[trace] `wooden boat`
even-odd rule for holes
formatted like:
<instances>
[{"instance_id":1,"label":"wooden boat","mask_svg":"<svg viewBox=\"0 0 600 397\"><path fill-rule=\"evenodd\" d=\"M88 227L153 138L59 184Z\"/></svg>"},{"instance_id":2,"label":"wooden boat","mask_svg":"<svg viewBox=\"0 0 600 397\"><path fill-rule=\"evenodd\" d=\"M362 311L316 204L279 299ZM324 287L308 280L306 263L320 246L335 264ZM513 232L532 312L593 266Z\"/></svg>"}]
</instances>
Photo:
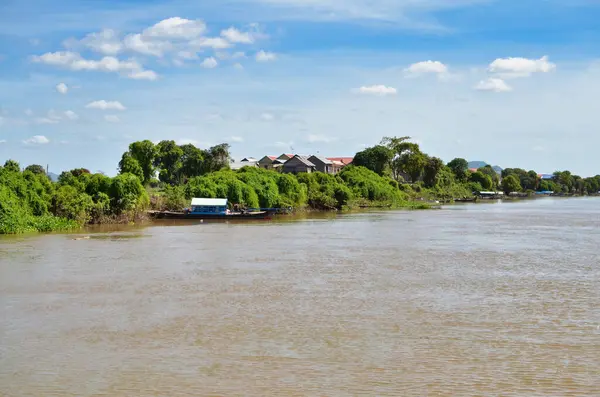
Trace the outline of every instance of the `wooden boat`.
<instances>
[{"instance_id":1,"label":"wooden boat","mask_svg":"<svg viewBox=\"0 0 600 397\"><path fill-rule=\"evenodd\" d=\"M227 199L203 198L193 198L191 204L191 208L180 211L150 211L149 215L156 219L179 219L202 220L252 220L269 219L276 213L277 209L261 210L247 210L229 211L227 203Z\"/></svg>"},{"instance_id":2,"label":"wooden boat","mask_svg":"<svg viewBox=\"0 0 600 397\"><path fill-rule=\"evenodd\" d=\"M196 220L266 220L271 219L272 214L266 211L254 212L231 212L224 215L218 214L200 214L184 211L150 211L149 215L156 219L178 219L183 220L185 219Z\"/></svg>"}]
</instances>

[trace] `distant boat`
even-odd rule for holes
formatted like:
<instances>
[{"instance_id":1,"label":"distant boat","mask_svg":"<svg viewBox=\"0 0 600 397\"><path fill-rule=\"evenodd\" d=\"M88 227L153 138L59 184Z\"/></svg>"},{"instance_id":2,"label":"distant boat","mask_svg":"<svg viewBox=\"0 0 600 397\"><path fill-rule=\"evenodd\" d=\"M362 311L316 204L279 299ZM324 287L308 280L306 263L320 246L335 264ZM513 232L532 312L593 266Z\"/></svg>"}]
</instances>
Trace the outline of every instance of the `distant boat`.
<instances>
[{"instance_id":1,"label":"distant boat","mask_svg":"<svg viewBox=\"0 0 600 397\"><path fill-rule=\"evenodd\" d=\"M244 210L230 211L228 208L228 200L221 198L192 198L191 207L181 211L150 211L149 215L154 218L159 219L185 219L208 220L220 220L239 219L243 220L252 219L270 219L273 214L277 213L277 209L259 210Z\"/></svg>"}]
</instances>

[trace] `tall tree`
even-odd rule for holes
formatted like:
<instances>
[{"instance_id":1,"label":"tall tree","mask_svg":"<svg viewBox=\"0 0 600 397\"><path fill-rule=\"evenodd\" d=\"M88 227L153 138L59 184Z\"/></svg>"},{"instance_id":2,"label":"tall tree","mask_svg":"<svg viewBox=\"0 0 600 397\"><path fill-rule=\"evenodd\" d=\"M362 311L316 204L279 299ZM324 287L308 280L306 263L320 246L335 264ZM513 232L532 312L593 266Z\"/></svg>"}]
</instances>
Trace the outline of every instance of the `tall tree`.
<instances>
[{"instance_id":1,"label":"tall tree","mask_svg":"<svg viewBox=\"0 0 600 397\"><path fill-rule=\"evenodd\" d=\"M500 183L500 176L490 165L486 165L486 166L479 168L478 171L490 177L492 181L492 187L493 189L497 189Z\"/></svg>"},{"instance_id":2,"label":"tall tree","mask_svg":"<svg viewBox=\"0 0 600 397\"><path fill-rule=\"evenodd\" d=\"M480 171L476 171L476 172L470 174L469 179L469 181L480 185L484 190L488 190L493 189L493 182L492 178L488 175L487 175Z\"/></svg>"},{"instance_id":3,"label":"tall tree","mask_svg":"<svg viewBox=\"0 0 600 397\"><path fill-rule=\"evenodd\" d=\"M468 161L462 158L455 158L446 165L451 169L454 174L457 180L461 182L466 182L468 178Z\"/></svg>"},{"instance_id":4,"label":"tall tree","mask_svg":"<svg viewBox=\"0 0 600 397\"><path fill-rule=\"evenodd\" d=\"M360 152L357 152L353 160L353 165L364 167L382 176L389 173L391 161L394 155L393 151L387 147L380 145L378 145L373 147L367 148Z\"/></svg>"},{"instance_id":5,"label":"tall tree","mask_svg":"<svg viewBox=\"0 0 600 397\"><path fill-rule=\"evenodd\" d=\"M503 191L507 194L509 194L513 192L519 192L523 189L518 178L514 175L508 175L507 177L502 180L502 187Z\"/></svg>"},{"instance_id":6,"label":"tall tree","mask_svg":"<svg viewBox=\"0 0 600 397\"><path fill-rule=\"evenodd\" d=\"M154 164L156 155L156 147L152 142L148 140L135 142L130 144L129 151L131 155L139 164L142 169L143 175L142 183L146 183L155 176L155 168Z\"/></svg>"},{"instance_id":7,"label":"tall tree","mask_svg":"<svg viewBox=\"0 0 600 397\"><path fill-rule=\"evenodd\" d=\"M144 173L142 168L137 160L132 156L130 152L125 152L122 157L121 161L119 163L119 174L132 174L138 177L140 181L144 181Z\"/></svg>"},{"instance_id":8,"label":"tall tree","mask_svg":"<svg viewBox=\"0 0 600 397\"><path fill-rule=\"evenodd\" d=\"M224 168L228 168L230 163L230 159L229 144L223 143L212 147L206 151L205 155L204 168L204 173L214 172L220 170Z\"/></svg>"},{"instance_id":9,"label":"tall tree","mask_svg":"<svg viewBox=\"0 0 600 397\"><path fill-rule=\"evenodd\" d=\"M182 153L180 173L181 178L189 178L202 175L204 167L205 153L203 151L192 144L188 144L180 146Z\"/></svg>"},{"instance_id":10,"label":"tall tree","mask_svg":"<svg viewBox=\"0 0 600 397\"><path fill-rule=\"evenodd\" d=\"M423 181L427 187L433 187L437 185L437 181L438 175L444 166L444 164L442 160L436 157L431 157L426 159L426 163L424 167L423 176Z\"/></svg>"},{"instance_id":11,"label":"tall tree","mask_svg":"<svg viewBox=\"0 0 600 397\"><path fill-rule=\"evenodd\" d=\"M398 170L397 173L403 172L409 175L412 183L419 181L423 173L428 160L426 156L419 151L413 151L409 152L405 152L402 156L397 158L394 162L394 168Z\"/></svg>"},{"instance_id":12,"label":"tall tree","mask_svg":"<svg viewBox=\"0 0 600 397\"><path fill-rule=\"evenodd\" d=\"M28 166L25 169L26 171L30 171L35 174L45 175L46 173L45 169L41 165L33 164Z\"/></svg>"},{"instance_id":13,"label":"tall tree","mask_svg":"<svg viewBox=\"0 0 600 397\"><path fill-rule=\"evenodd\" d=\"M177 180L182 164L183 150L172 140L162 140L156 147L156 155L154 163L154 166L158 167L160 180L167 183L173 183Z\"/></svg>"},{"instance_id":14,"label":"tall tree","mask_svg":"<svg viewBox=\"0 0 600 397\"><path fill-rule=\"evenodd\" d=\"M5 170L15 172L20 172L20 165L17 161L10 159L5 162L4 167Z\"/></svg>"}]
</instances>

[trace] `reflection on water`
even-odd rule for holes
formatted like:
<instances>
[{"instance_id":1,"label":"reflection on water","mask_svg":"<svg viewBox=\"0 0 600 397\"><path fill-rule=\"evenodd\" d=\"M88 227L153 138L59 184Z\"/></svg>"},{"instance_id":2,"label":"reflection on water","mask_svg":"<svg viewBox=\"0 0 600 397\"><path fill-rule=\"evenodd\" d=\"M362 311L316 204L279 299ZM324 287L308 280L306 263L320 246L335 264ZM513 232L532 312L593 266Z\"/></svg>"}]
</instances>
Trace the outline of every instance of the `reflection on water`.
<instances>
[{"instance_id":1,"label":"reflection on water","mask_svg":"<svg viewBox=\"0 0 600 397\"><path fill-rule=\"evenodd\" d=\"M456 206L437 211L413 212L374 212L270 222L169 225L140 228L96 229L76 234L0 238L0 292L2 321L0 331L0 396L356 396L598 396L600 374L600 199L570 200L546 199L514 203Z\"/></svg>"}]
</instances>

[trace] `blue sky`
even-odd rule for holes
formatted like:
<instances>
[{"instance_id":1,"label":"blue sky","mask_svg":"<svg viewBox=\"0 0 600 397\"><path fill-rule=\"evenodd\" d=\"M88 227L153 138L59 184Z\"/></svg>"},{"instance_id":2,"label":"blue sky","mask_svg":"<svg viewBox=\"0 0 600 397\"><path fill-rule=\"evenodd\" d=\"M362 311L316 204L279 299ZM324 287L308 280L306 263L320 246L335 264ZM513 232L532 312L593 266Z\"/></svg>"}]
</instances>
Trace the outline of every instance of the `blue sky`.
<instances>
[{"instance_id":1,"label":"blue sky","mask_svg":"<svg viewBox=\"0 0 600 397\"><path fill-rule=\"evenodd\" d=\"M48 164L54 172L81 166L115 175L118 160L131 141L171 139L204 147L228 141L236 158L294 151L335 156L351 155L386 135L413 136L426 152L448 161L455 157L486 161L505 167L520 167L548 172L566 168L585 176L600 173L597 97L600 90L600 1L594 0L494 0L214 0L192 1L6 0L0 3L0 162L12 157L23 164Z\"/></svg>"}]
</instances>

